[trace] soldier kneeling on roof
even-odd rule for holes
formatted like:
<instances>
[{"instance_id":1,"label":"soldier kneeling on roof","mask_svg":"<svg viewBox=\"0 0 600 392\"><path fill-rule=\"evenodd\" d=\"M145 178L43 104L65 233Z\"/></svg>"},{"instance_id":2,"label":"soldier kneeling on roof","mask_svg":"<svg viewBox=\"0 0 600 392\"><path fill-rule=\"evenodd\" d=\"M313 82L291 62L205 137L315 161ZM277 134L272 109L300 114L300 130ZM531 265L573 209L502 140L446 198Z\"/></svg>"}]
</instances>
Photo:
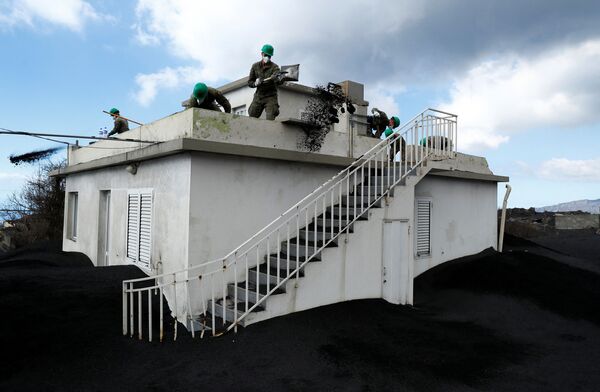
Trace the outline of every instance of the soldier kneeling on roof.
<instances>
[{"instance_id":1,"label":"soldier kneeling on roof","mask_svg":"<svg viewBox=\"0 0 600 392\"><path fill-rule=\"evenodd\" d=\"M114 125L113 129L109 132L108 137L112 136L114 134L119 134L129 130L128 121L120 116L120 111L116 108L112 108L109 112L112 117L113 117L114 121Z\"/></svg>"},{"instance_id":2,"label":"soldier kneeling on roof","mask_svg":"<svg viewBox=\"0 0 600 392\"><path fill-rule=\"evenodd\" d=\"M386 113L376 108L371 109L372 116L367 116L368 130L368 135L377 138L381 138L381 136L390 122L388 118ZM375 131L375 133L372 132Z\"/></svg>"},{"instance_id":3,"label":"soldier kneeling on roof","mask_svg":"<svg viewBox=\"0 0 600 392\"><path fill-rule=\"evenodd\" d=\"M183 106L199 108L221 112L219 105L221 105L225 113L231 113L231 107L230 103L224 95L217 89L210 87L203 83L197 83L194 87L193 93L189 100L183 103Z\"/></svg>"}]
</instances>

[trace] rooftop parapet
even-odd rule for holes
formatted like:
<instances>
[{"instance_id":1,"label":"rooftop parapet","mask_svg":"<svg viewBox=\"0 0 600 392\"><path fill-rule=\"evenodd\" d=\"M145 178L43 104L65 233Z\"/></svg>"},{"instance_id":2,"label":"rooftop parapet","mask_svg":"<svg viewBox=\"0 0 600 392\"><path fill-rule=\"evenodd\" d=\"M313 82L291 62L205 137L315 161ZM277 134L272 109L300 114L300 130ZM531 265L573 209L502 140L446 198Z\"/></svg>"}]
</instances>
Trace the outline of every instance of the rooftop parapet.
<instances>
[{"instance_id":1,"label":"rooftop parapet","mask_svg":"<svg viewBox=\"0 0 600 392\"><path fill-rule=\"evenodd\" d=\"M270 121L195 108L191 108L120 134L115 138L124 139L132 139L156 142L155 145L130 141L100 141L84 147L69 147L69 171L78 171L76 167L83 164L87 166L106 166L126 163L132 160L142 160L184 151L200 151L277 159L346 165L350 163L377 144L380 140L350 132L334 130L329 132L320 150L315 152L308 152L301 147L305 134L301 120L286 118ZM350 122L348 118L340 117L340 123Z\"/></svg>"}]
</instances>

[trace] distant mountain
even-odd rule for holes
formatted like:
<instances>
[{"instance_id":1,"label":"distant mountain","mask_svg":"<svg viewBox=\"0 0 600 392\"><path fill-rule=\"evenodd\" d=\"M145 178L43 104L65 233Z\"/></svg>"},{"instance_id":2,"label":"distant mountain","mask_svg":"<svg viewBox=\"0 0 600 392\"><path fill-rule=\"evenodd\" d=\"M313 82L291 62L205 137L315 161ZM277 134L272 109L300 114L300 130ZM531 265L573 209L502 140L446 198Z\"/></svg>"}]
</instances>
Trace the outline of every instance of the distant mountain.
<instances>
[{"instance_id":1,"label":"distant mountain","mask_svg":"<svg viewBox=\"0 0 600 392\"><path fill-rule=\"evenodd\" d=\"M550 206L535 208L536 212L542 212L546 211L551 212L559 212L580 211L592 213L599 213L600 203L600 199L595 200L580 200L562 203Z\"/></svg>"}]
</instances>

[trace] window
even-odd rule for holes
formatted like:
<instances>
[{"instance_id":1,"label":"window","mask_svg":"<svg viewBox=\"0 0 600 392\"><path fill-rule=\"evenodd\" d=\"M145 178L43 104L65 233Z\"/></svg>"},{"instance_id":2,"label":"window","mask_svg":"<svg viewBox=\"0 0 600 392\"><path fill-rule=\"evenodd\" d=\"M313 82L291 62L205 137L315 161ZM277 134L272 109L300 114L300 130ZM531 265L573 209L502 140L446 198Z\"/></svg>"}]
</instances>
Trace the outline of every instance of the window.
<instances>
[{"instance_id":1,"label":"window","mask_svg":"<svg viewBox=\"0 0 600 392\"><path fill-rule=\"evenodd\" d=\"M67 238L68 238L76 242L77 238L77 233L78 229L77 225L78 215L78 192L69 192L68 197L67 229Z\"/></svg>"},{"instance_id":2,"label":"window","mask_svg":"<svg viewBox=\"0 0 600 392\"><path fill-rule=\"evenodd\" d=\"M153 200L152 191L131 191L128 193L127 210L127 258L136 263L149 268L151 259L152 209Z\"/></svg>"},{"instance_id":3,"label":"window","mask_svg":"<svg viewBox=\"0 0 600 392\"><path fill-rule=\"evenodd\" d=\"M432 203L430 199L416 199L416 253L417 257L429 256L431 253L431 211Z\"/></svg>"},{"instance_id":4,"label":"window","mask_svg":"<svg viewBox=\"0 0 600 392\"><path fill-rule=\"evenodd\" d=\"M232 112L234 113L232 114L243 116L247 115L246 106L247 105L244 105L240 106L233 108Z\"/></svg>"}]
</instances>

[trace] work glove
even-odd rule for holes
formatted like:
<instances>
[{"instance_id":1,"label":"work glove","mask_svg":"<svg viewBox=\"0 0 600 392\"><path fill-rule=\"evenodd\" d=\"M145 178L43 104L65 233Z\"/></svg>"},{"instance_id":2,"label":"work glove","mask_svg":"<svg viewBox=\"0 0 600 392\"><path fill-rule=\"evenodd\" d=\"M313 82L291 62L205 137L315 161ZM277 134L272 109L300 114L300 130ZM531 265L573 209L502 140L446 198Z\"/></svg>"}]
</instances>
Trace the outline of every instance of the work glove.
<instances>
[{"instance_id":1,"label":"work glove","mask_svg":"<svg viewBox=\"0 0 600 392\"><path fill-rule=\"evenodd\" d=\"M255 86L256 87L257 87L262 84L263 80L261 78L257 78L254 84Z\"/></svg>"},{"instance_id":2,"label":"work glove","mask_svg":"<svg viewBox=\"0 0 600 392\"><path fill-rule=\"evenodd\" d=\"M380 114L377 108L372 108L371 112L373 115L377 117L381 115Z\"/></svg>"}]
</instances>

